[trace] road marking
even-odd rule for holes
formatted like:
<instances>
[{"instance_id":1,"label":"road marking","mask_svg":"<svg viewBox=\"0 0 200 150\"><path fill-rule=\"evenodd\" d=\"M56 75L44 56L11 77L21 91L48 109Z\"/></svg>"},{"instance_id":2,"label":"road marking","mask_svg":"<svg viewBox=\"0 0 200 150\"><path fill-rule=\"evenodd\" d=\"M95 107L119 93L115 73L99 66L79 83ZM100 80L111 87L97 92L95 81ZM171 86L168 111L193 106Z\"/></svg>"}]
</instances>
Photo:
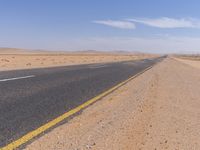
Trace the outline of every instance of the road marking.
<instances>
[{"instance_id":1,"label":"road marking","mask_svg":"<svg viewBox=\"0 0 200 150\"><path fill-rule=\"evenodd\" d=\"M3 82L15 80L23 79L35 77L35 75L31 75L27 76L19 77L4 79L0 79L0 82Z\"/></svg>"},{"instance_id":2,"label":"road marking","mask_svg":"<svg viewBox=\"0 0 200 150\"><path fill-rule=\"evenodd\" d=\"M98 66L91 66L88 68L92 69L101 68L109 66L107 65L100 65Z\"/></svg>"},{"instance_id":3,"label":"road marking","mask_svg":"<svg viewBox=\"0 0 200 150\"><path fill-rule=\"evenodd\" d=\"M89 100L73 109L65 113L49 122L34 130L26 134L20 138L12 142L4 147L0 148L0 150L12 150L17 148L23 144L24 144L45 131L53 127L57 124L61 122L65 119L66 119L71 116L85 108L94 103L100 99L111 93L123 85L124 85L136 77L148 70L152 68L154 66L151 66L133 76L124 81L120 83L108 90Z\"/></svg>"}]
</instances>

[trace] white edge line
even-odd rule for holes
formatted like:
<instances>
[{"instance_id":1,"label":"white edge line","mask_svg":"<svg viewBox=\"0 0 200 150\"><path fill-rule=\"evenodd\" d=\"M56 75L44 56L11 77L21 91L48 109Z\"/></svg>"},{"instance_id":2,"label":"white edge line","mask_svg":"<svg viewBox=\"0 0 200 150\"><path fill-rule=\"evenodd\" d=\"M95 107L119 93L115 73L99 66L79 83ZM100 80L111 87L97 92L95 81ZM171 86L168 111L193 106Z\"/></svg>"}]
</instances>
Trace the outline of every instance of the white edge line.
<instances>
[{"instance_id":1,"label":"white edge line","mask_svg":"<svg viewBox=\"0 0 200 150\"><path fill-rule=\"evenodd\" d=\"M10 81L15 80L23 79L35 77L35 75L31 75L27 76L19 77L4 79L0 79L0 82Z\"/></svg>"}]
</instances>

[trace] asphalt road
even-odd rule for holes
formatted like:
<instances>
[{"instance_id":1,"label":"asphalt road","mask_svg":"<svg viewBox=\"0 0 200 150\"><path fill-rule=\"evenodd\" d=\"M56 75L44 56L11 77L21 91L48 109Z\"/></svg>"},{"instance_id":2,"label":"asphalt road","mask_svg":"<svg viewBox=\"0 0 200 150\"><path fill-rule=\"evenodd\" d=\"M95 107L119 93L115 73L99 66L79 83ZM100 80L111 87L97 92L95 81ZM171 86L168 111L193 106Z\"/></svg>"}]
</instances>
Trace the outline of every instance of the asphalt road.
<instances>
[{"instance_id":1,"label":"asphalt road","mask_svg":"<svg viewBox=\"0 0 200 150\"><path fill-rule=\"evenodd\" d=\"M137 61L115 63L99 64L82 65L63 67L59 67L40 69L23 70L0 72L0 148L15 140L21 137L27 133L37 128L64 113L76 107L90 99L114 86L123 81L162 60L162 58L155 59L148 59Z\"/></svg>"}]
</instances>

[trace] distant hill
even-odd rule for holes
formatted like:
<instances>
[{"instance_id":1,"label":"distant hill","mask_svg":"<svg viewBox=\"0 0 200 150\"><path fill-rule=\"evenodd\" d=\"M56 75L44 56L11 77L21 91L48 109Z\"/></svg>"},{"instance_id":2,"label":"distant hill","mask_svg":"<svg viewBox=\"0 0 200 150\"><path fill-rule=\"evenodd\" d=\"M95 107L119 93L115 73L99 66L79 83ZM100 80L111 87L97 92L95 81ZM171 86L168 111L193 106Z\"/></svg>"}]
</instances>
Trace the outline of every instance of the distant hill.
<instances>
[{"instance_id":1,"label":"distant hill","mask_svg":"<svg viewBox=\"0 0 200 150\"><path fill-rule=\"evenodd\" d=\"M28 52L28 50L15 48L14 48L0 47L0 54L16 54Z\"/></svg>"},{"instance_id":2,"label":"distant hill","mask_svg":"<svg viewBox=\"0 0 200 150\"><path fill-rule=\"evenodd\" d=\"M43 50L37 49L33 50L27 49L14 48L0 47L0 54L39 54L54 53L63 53L65 52L57 51L53 51Z\"/></svg>"},{"instance_id":3,"label":"distant hill","mask_svg":"<svg viewBox=\"0 0 200 150\"><path fill-rule=\"evenodd\" d=\"M99 53L99 55L103 54L107 54L110 55L108 54L125 55L146 55L146 53L142 53L137 51L125 51L121 50L111 51L105 51L91 50L87 50L71 51L55 50L54 51L52 50L35 49L33 50L28 49L12 48L4 47L0 47L0 54L80 54L78 55L83 54L93 54L98 55Z\"/></svg>"}]
</instances>

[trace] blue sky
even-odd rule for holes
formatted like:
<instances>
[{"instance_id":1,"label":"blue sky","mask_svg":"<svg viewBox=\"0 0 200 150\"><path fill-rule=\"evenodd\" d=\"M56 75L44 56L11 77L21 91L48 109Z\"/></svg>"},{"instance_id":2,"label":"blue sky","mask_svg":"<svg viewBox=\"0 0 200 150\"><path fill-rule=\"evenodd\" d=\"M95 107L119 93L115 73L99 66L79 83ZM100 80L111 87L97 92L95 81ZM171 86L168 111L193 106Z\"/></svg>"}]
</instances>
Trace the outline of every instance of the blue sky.
<instances>
[{"instance_id":1,"label":"blue sky","mask_svg":"<svg viewBox=\"0 0 200 150\"><path fill-rule=\"evenodd\" d=\"M0 0L0 47L12 47L36 49L63 50L85 50L89 49L102 50L124 50L148 52L157 52L161 53L176 52L200 52L200 15L199 11L200 1L196 0L132 0Z\"/></svg>"}]
</instances>

